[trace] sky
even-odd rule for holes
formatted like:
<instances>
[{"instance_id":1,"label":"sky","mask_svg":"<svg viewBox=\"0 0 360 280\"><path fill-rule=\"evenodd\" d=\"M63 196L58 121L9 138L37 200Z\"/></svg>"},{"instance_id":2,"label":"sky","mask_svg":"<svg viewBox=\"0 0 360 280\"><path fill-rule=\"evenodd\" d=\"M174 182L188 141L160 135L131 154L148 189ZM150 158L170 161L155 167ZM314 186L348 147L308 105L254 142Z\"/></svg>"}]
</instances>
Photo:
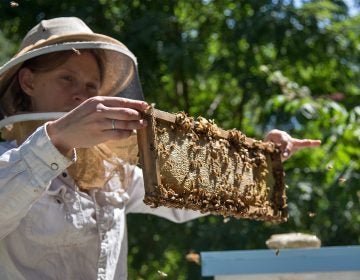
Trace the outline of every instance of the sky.
<instances>
[{"instance_id":1,"label":"sky","mask_svg":"<svg viewBox=\"0 0 360 280\"><path fill-rule=\"evenodd\" d=\"M359 14L360 9L358 8L360 7L355 7L355 1L353 0L345 0L343 1L347 4L350 9L350 15L353 15L351 16Z\"/></svg>"},{"instance_id":2,"label":"sky","mask_svg":"<svg viewBox=\"0 0 360 280\"><path fill-rule=\"evenodd\" d=\"M349 12L351 16L353 16L359 14L360 10L360 7L356 7L355 3L357 2L354 0L343 0L347 5L349 8ZM300 6L303 1L304 0L295 0L295 5Z\"/></svg>"}]
</instances>

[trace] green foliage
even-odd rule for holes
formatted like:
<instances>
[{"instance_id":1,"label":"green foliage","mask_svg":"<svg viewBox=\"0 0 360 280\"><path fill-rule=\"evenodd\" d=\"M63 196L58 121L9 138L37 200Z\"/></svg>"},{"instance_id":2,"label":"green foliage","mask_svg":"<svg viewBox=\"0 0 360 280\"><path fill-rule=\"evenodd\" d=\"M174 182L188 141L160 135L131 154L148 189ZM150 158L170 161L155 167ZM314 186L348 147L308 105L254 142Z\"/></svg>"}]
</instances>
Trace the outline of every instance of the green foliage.
<instances>
[{"instance_id":1,"label":"green foliage","mask_svg":"<svg viewBox=\"0 0 360 280\"><path fill-rule=\"evenodd\" d=\"M294 6L292 1L229 1L173 1L88 0L52 2L19 0L19 7L11 8L8 1L0 1L0 33L1 61L10 55L7 41L18 43L29 28L42 18L67 15L82 17L96 32L108 34L121 40L137 55L144 93L148 102L154 102L158 108L169 111L185 111L195 116L201 115L213 119L224 128L236 128L255 138L262 138L266 131L276 127L287 131L295 137L322 139L321 148L299 152L285 163L290 215L288 222L278 225L246 220L231 220L225 224L221 217L211 216L180 225L151 216L129 215L129 253L130 279L160 279L159 271L167 273L169 279L200 279L200 266L185 261L185 256L189 251L226 250L265 248L265 241L271 234L296 231L317 234L326 246L359 244L360 240L360 153L358 148L360 141L360 55L360 15L350 17L344 1L307 1L303 6Z\"/></svg>"},{"instance_id":2,"label":"green foliage","mask_svg":"<svg viewBox=\"0 0 360 280\"><path fill-rule=\"evenodd\" d=\"M13 43L5 38L5 37L1 31L0 32L0 51L1 49L0 56L0 65L3 65L15 51L15 47Z\"/></svg>"}]
</instances>

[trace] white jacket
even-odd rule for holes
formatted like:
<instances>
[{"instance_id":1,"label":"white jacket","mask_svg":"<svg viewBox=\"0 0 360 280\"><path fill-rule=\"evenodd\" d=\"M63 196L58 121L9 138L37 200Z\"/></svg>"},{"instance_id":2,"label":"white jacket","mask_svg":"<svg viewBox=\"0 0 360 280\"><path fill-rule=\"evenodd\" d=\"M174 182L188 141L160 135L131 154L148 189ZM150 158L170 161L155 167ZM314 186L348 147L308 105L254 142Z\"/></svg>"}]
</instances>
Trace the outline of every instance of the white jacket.
<instances>
[{"instance_id":1,"label":"white jacket","mask_svg":"<svg viewBox=\"0 0 360 280\"><path fill-rule=\"evenodd\" d=\"M72 163L53 146L44 127L40 127L18 148L14 142L0 142L0 279L5 280L75 279L79 280L106 279L127 279L127 246L126 213L151 213L180 223L201 216L200 212L171 209L163 207L153 209L143 203L144 189L141 169L133 166L126 193L121 187L119 180L112 179L105 190L92 191L88 194L77 190L73 180L67 175L66 168Z\"/></svg>"}]
</instances>

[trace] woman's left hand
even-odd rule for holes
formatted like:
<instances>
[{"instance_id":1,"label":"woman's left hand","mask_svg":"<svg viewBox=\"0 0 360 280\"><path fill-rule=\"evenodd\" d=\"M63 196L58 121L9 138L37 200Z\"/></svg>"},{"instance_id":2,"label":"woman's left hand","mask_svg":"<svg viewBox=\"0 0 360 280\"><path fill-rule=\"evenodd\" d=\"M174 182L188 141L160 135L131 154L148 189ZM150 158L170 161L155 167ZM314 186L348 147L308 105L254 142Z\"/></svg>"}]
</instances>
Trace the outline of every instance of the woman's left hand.
<instances>
[{"instance_id":1,"label":"woman's left hand","mask_svg":"<svg viewBox=\"0 0 360 280\"><path fill-rule=\"evenodd\" d=\"M280 144L282 162L283 161L287 159L293 154L297 151L306 148L317 147L321 144L321 140L303 139L297 139L292 137L287 133L283 131L276 129L269 131L264 140L266 141L270 141L276 144Z\"/></svg>"}]
</instances>

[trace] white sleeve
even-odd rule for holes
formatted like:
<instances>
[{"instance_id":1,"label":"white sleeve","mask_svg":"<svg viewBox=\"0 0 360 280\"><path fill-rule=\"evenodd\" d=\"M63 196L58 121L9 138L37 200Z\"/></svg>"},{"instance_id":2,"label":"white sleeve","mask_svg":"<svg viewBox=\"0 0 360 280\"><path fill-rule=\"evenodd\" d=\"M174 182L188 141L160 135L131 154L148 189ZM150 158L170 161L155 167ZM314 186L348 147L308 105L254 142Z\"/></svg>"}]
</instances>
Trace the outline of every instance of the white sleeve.
<instances>
[{"instance_id":1,"label":"white sleeve","mask_svg":"<svg viewBox=\"0 0 360 280\"><path fill-rule=\"evenodd\" d=\"M61 154L52 143L46 132L45 125L35 131L24 143L17 148L9 149L9 142L0 143L0 152L2 153L0 157L0 203L1 207L0 214L0 239L5 236L16 228L20 221L27 213L32 204L47 190L52 180L71 164L71 160L68 159Z\"/></svg>"},{"instance_id":2,"label":"white sleeve","mask_svg":"<svg viewBox=\"0 0 360 280\"><path fill-rule=\"evenodd\" d=\"M161 206L156 208L152 208L143 202L145 191L144 187L142 171L140 168L136 167L134 173L133 180L129 187L127 191L130 197L130 199L127 205L127 213L144 213L153 214L167 219L174 222L179 223L188 221L197 218L202 217L208 214L203 214L199 211L171 208Z\"/></svg>"}]
</instances>

